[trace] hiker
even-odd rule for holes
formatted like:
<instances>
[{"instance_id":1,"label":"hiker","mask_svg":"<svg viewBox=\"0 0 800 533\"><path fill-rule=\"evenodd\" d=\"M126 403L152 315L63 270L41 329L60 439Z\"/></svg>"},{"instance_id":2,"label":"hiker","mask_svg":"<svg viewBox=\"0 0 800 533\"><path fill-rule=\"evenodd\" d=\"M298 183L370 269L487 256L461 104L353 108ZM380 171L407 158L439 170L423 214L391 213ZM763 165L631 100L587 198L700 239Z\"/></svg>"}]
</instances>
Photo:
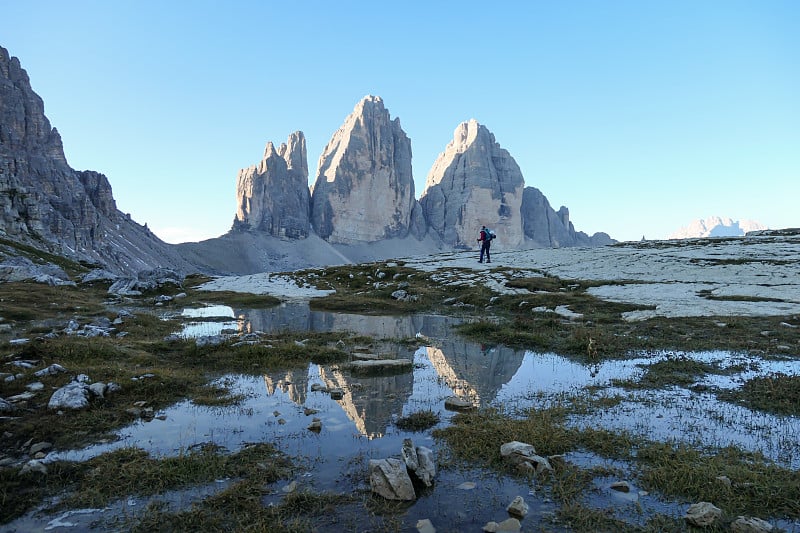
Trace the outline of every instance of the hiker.
<instances>
[{"instance_id":1,"label":"hiker","mask_svg":"<svg viewBox=\"0 0 800 533\"><path fill-rule=\"evenodd\" d=\"M490 256L491 234L489 230L483 225L480 231L479 237L476 241L481 242L481 245L479 263L483 263L484 254L485 254L487 263L491 263Z\"/></svg>"}]
</instances>

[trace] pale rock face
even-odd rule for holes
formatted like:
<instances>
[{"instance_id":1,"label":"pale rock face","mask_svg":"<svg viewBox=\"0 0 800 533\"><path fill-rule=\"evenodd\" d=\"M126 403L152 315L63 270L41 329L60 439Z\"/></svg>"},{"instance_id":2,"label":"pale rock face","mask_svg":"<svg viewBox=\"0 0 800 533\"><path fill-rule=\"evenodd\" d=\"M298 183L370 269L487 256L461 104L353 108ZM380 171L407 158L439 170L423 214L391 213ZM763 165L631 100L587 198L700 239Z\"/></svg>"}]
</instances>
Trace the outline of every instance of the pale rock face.
<instances>
[{"instance_id":1,"label":"pale rock face","mask_svg":"<svg viewBox=\"0 0 800 533\"><path fill-rule=\"evenodd\" d=\"M233 230L253 230L265 232L275 237L290 238L304 238L308 236L310 224L309 219L309 200L307 155L305 138L302 132L298 131L290 135L287 141L276 150L272 142L267 143L261 163L239 171L237 182L237 211L233 225Z\"/></svg>"},{"instance_id":2,"label":"pale rock face","mask_svg":"<svg viewBox=\"0 0 800 533\"><path fill-rule=\"evenodd\" d=\"M419 217L411 218L416 203L411 164L411 144L398 119L391 120L381 98L369 95L357 104L342 126L333 136L320 157L319 168L312 191L312 224L318 235L332 243L372 242L388 238L406 236L413 225L416 236L419 229Z\"/></svg>"},{"instance_id":3,"label":"pale rock face","mask_svg":"<svg viewBox=\"0 0 800 533\"><path fill-rule=\"evenodd\" d=\"M523 194L521 212L525 237L539 246L554 248L572 246L601 246L616 242L604 233L596 233L590 236L583 232L576 231L569 217L569 210L563 205L557 212L552 208L548 200L541 191L533 187L525 187Z\"/></svg>"},{"instance_id":4,"label":"pale rock face","mask_svg":"<svg viewBox=\"0 0 800 533\"><path fill-rule=\"evenodd\" d=\"M524 179L518 165L508 152L501 148L487 128L473 119L459 125L454 132L454 137L437 159L428 175L425 189L420 200L429 228L434 230L446 244L456 247L466 248L475 247L481 226L485 225L497 233L496 243L507 249L519 247L524 241L523 227L520 212L523 196Z\"/></svg>"},{"instance_id":5,"label":"pale rock face","mask_svg":"<svg viewBox=\"0 0 800 533\"><path fill-rule=\"evenodd\" d=\"M31 87L29 77L17 58L11 57L6 49L0 47L0 233L16 241L75 259L102 263L115 272L134 272L159 265L170 266L186 271L192 268L178 255L177 251L117 209L109 182L103 174L91 171L76 171L68 165L58 131L51 126L44 113L44 103Z\"/></svg>"}]
</instances>

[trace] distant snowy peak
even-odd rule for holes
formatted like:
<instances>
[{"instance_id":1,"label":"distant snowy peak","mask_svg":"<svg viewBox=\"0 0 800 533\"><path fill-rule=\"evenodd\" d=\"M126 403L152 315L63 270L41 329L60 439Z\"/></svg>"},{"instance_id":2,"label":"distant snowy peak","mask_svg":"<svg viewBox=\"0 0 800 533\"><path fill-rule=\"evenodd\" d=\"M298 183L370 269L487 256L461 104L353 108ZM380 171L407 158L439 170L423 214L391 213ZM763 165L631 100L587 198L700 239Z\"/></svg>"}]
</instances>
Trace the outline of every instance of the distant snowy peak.
<instances>
[{"instance_id":1,"label":"distant snowy peak","mask_svg":"<svg viewBox=\"0 0 800 533\"><path fill-rule=\"evenodd\" d=\"M703 220L699 219L691 222L688 226L683 227L670 235L668 239L700 238L703 237L723 237L742 236L751 231L762 230L769 229L765 226L756 221L748 220L739 221L726 217L711 216Z\"/></svg>"}]
</instances>

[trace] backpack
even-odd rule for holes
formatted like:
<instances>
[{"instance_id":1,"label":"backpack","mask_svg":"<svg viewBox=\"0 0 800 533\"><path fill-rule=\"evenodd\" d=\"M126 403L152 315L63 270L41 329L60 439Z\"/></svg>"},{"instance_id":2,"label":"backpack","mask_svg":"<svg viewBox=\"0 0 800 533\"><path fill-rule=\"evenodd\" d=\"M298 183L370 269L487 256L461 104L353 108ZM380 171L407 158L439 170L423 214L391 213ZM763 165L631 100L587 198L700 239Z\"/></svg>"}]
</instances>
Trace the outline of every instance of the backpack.
<instances>
[{"instance_id":1,"label":"backpack","mask_svg":"<svg viewBox=\"0 0 800 533\"><path fill-rule=\"evenodd\" d=\"M496 235L495 232L487 228L485 231L486 240L490 241L494 239L495 239Z\"/></svg>"}]
</instances>

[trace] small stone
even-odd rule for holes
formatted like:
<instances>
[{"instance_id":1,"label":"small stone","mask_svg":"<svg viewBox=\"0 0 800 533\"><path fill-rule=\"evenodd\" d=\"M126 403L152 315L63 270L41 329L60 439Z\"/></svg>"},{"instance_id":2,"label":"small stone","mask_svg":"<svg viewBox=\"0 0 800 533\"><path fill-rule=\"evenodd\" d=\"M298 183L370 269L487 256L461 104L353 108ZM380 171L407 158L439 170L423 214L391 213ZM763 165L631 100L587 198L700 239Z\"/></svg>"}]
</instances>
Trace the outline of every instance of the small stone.
<instances>
[{"instance_id":1,"label":"small stone","mask_svg":"<svg viewBox=\"0 0 800 533\"><path fill-rule=\"evenodd\" d=\"M739 516L731 525L731 531L734 533L764 533L773 531L774 527L770 523L755 517L749 517Z\"/></svg>"},{"instance_id":2,"label":"small stone","mask_svg":"<svg viewBox=\"0 0 800 533\"><path fill-rule=\"evenodd\" d=\"M322 428L322 424L320 419L318 418L314 418L311 423L308 427L307 429L314 432L318 433L320 432Z\"/></svg>"},{"instance_id":3,"label":"small stone","mask_svg":"<svg viewBox=\"0 0 800 533\"><path fill-rule=\"evenodd\" d=\"M510 518L499 523L493 521L488 523L483 527L483 531L490 533L517 533L521 531L521 524L517 518Z\"/></svg>"},{"instance_id":4,"label":"small stone","mask_svg":"<svg viewBox=\"0 0 800 533\"><path fill-rule=\"evenodd\" d=\"M610 489L625 493L630 493L630 486L628 482L624 481L618 481L611 483Z\"/></svg>"},{"instance_id":5,"label":"small stone","mask_svg":"<svg viewBox=\"0 0 800 533\"><path fill-rule=\"evenodd\" d=\"M32 445L30 448L29 453L32 455L45 451L52 449L52 444L48 442L43 441Z\"/></svg>"},{"instance_id":6,"label":"small stone","mask_svg":"<svg viewBox=\"0 0 800 533\"><path fill-rule=\"evenodd\" d=\"M320 411L319 410L311 408L305 407L304 410L304 414L307 416L314 415L312 414L316 414Z\"/></svg>"},{"instance_id":7,"label":"small stone","mask_svg":"<svg viewBox=\"0 0 800 533\"><path fill-rule=\"evenodd\" d=\"M278 422L279 425L284 425L286 424L286 420L282 418L279 418L277 422Z\"/></svg>"},{"instance_id":8,"label":"small stone","mask_svg":"<svg viewBox=\"0 0 800 533\"><path fill-rule=\"evenodd\" d=\"M416 528L419 533L436 533L436 530L432 523L430 519L420 519L416 524Z\"/></svg>"},{"instance_id":9,"label":"small stone","mask_svg":"<svg viewBox=\"0 0 800 533\"><path fill-rule=\"evenodd\" d=\"M456 489L463 490L472 490L476 488L477 484L474 482L463 482L456 487Z\"/></svg>"},{"instance_id":10,"label":"small stone","mask_svg":"<svg viewBox=\"0 0 800 533\"><path fill-rule=\"evenodd\" d=\"M524 500L522 496L517 496L506 509L510 516L517 518L521 520L528 514L529 508L527 504Z\"/></svg>"},{"instance_id":11,"label":"small stone","mask_svg":"<svg viewBox=\"0 0 800 533\"><path fill-rule=\"evenodd\" d=\"M452 410L470 410L475 409L475 405L471 401L465 400L455 396L451 396L446 399L444 405L445 409Z\"/></svg>"},{"instance_id":12,"label":"small stone","mask_svg":"<svg viewBox=\"0 0 800 533\"><path fill-rule=\"evenodd\" d=\"M273 416L278 417L279 417L281 413L279 411L275 410L274 412L273 410Z\"/></svg>"},{"instance_id":13,"label":"small stone","mask_svg":"<svg viewBox=\"0 0 800 533\"><path fill-rule=\"evenodd\" d=\"M687 510L684 518L689 524L700 527L704 527L712 525L722 516L722 511L711 503L707 502L700 502L691 505Z\"/></svg>"},{"instance_id":14,"label":"small stone","mask_svg":"<svg viewBox=\"0 0 800 533\"><path fill-rule=\"evenodd\" d=\"M293 492L297 489L298 483L297 485L297 481L292 481L285 486L281 489L284 493L288 494Z\"/></svg>"}]
</instances>

